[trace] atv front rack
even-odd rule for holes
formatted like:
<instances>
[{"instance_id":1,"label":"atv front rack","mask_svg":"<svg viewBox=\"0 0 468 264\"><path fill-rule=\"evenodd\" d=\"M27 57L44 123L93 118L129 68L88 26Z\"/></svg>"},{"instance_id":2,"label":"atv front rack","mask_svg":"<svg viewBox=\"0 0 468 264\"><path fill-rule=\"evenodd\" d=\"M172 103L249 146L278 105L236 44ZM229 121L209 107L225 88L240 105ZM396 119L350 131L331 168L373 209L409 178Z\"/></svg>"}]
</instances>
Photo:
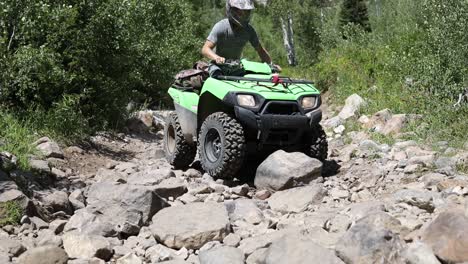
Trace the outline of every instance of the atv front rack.
<instances>
[{"instance_id":1,"label":"atv front rack","mask_svg":"<svg viewBox=\"0 0 468 264\"><path fill-rule=\"evenodd\" d=\"M236 82L243 81L248 81L260 83L261 82L280 84L310 84L314 84L312 81L296 79L292 79L288 77L273 77L269 79L259 78L242 77L232 76L227 76L219 75L214 77L215 79L229 81L238 81Z\"/></svg>"}]
</instances>

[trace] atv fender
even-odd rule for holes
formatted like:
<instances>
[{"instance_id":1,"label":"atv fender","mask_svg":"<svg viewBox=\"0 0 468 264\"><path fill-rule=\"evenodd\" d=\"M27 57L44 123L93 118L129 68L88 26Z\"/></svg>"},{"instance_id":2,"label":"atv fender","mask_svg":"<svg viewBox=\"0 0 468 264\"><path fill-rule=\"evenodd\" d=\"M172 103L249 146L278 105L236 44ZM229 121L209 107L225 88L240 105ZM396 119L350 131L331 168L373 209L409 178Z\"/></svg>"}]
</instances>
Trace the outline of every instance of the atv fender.
<instances>
[{"instance_id":1,"label":"atv fender","mask_svg":"<svg viewBox=\"0 0 468 264\"><path fill-rule=\"evenodd\" d=\"M190 144L195 144L197 132L197 108L199 97L195 92L188 90L181 90L173 88L169 88L169 94L174 102L175 111L176 111L185 140Z\"/></svg>"},{"instance_id":2,"label":"atv fender","mask_svg":"<svg viewBox=\"0 0 468 264\"><path fill-rule=\"evenodd\" d=\"M207 91L200 96L198 107L198 120L197 118L198 128L200 129L205 119L210 115L217 112L223 112L232 115L234 114L233 106L228 104L211 93Z\"/></svg>"}]
</instances>

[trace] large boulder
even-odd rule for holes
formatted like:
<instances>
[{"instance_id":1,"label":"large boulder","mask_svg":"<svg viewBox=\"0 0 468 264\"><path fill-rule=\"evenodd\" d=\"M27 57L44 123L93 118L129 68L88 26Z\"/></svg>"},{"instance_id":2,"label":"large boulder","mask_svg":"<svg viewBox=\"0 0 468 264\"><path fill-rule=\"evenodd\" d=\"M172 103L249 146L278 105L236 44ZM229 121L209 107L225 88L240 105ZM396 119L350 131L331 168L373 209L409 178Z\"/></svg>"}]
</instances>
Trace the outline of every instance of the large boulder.
<instances>
[{"instance_id":1,"label":"large boulder","mask_svg":"<svg viewBox=\"0 0 468 264\"><path fill-rule=\"evenodd\" d=\"M346 99L345 104L345 105L341 111L338 116L342 119L345 120L351 117L355 116L360 109L365 103L364 99L358 95L357 94L353 94Z\"/></svg>"},{"instance_id":2,"label":"large boulder","mask_svg":"<svg viewBox=\"0 0 468 264\"><path fill-rule=\"evenodd\" d=\"M18 264L51 264L49 263L58 264L66 264L68 260L68 256L66 252L61 248L54 246L44 246L31 249L22 254L18 259Z\"/></svg>"},{"instance_id":3,"label":"large boulder","mask_svg":"<svg viewBox=\"0 0 468 264\"><path fill-rule=\"evenodd\" d=\"M152 220L153 224L150 227L155 238L160 242L169 247L179 249L183 247L190 249L199 249L207 242L216 240L221 241L230 233L230 224L227 210L223 204L211 203L194 203L190 204L165 208L155 214Z\"/></svg>"},{"instance_id":4,"label":"large boulder","mask_svg":"<svg viewBox=\"0 0 468 264\"><path fill-rule=\"evenodd\" d=\"M217 248L200 252L199 256L200 264L216 264L220 263L227 264L244 264L244 255L241 250L231 247L220 247Z\"/></svg>"},{"instance_id":5,"label":"large boulder","mask_svg":"<svg viewBox=\"0 0 468 264\"><path fill-rule=\"evenodd\" d=\"M400 238L398 234L401 227L398 220L385 213L373 213L361 219L353 226L349 229L337 244L335 248L337 254L344 262L349 264L386 263L403 263L401 255L404 248L404 243Z\"/></svg>"},{"instance_id":6,"label":"large boulder","mask_svg":"<svg viewBox=\"0 0 468 264\"><path fill-rule=\"evenodd\" d=\"M278 190L282 190L306 184L319 177L320 177L322 168L322 163L318 160L311 158L304 154L298 152L292 153L288 153L282 150L279 150L270 155L268 158L261 163L257 170L254 182L255 186L259 189Z\"/></svg>"},{"instance_id":7,"label":"large boulder","mask_svg":"<svg viewBox=\"0 0 468 264\"><path fill-rule=\"evenodd\" d=\"M90 235L81 234L77 232L71 232L63 235L63 245L66 252L70 258L75 258L90 259L96 257L107 261L111 258L113 253L111 243L105 238L100 236Z\"/></svg>"},{"instance_id":8,"label":"large boulder","mask_svg":"<svg viewBox=\"0 0 468 264\"><path fill-rule=\"evenodd\" d=\"M46 157L44 158L63 158L64 156L63 152L57 143L53 141L47 137L43 137L35 142L34 144L39 151Z\"/></svg>"},{"instance_id":9,"label":"large boulder","mask_svg":"<svg viewBox=\"0 0 468 264\"><path fill-rule=\"evenodd\" d=\"M455 263L468 262L468 238L466 235L468 232L468 217L465 215L463 210L450 210L440 214L425 230L422 237L424 242L431 247L437 257L447 263Z\"/></svg>"},{"instance_id":10,"label":"large boulder","mask_svg":"<svg viewBox=\"0 0 468 264\"><path fill-rule=\"evenodd\" d=\"M153 215L164 207L169 205L149 187L129 184L122 184L114 182L100 182L92 185L88 193L87 203L103 209L113 206L118 206L128 211L136 211L141 213L143 223L147 223Z\"/></svg>"},{"instance_id":11,"label":"large boulder","mask_svg":"<svg viewBox=\"0 0 468 264\"><path fill-rule=\"evenodd\" d=\"M306 210L309 206L321 203L322 199L327 193L322 184L312 184L314 185L307 186L281 191L275 193L268 199L268 203L273 210L284 213L298 213Z\"/></svg>"},{"instance_id":12,"label":"large boulder","mask_svg":"<svg viewBox=\"0 0 468 264\"><path fill-rule=\"evenodd\" d=\"M51 213L62 211L70 215L72 214L73 210L68 198L68 194L66 192L62 191L52 191L54 192L49 192L43 193L35 192L35 196L38 197L39 201L41 201L43 207Z\"/></svg>"},{"instance_id":13,"label":"large boulder","mask_svg":"<svg viewBox=\"0 0 468 264\"><path fill-rule=\"evenodd\" d=\"M100 182L92 185L88 193L87 207L83 209L77 210L65 227L65 231L77 230L86 234L96 234L107 237L119 236L119 234L132 235L136 235L144 224L147 224L153 215L160 210L169 205L149 187L127 184L120 184L116 182Z\"/></svg>"},{"instance_id":14,"label":"large boulder","mask_svg":"<svg viewBox=\"0 0 468 264\"><path fill-rule=\"evenodd\" d=\"M327 249L315 243L315 242L304 236L288 235L273 242L266 253L265 264L280 264L284 263L293 264L300 264L313 263L313 260L320 260L319 263L326 264L344 264L344 262L337 257L332 250Z\"/></svg>"}]
</instances>

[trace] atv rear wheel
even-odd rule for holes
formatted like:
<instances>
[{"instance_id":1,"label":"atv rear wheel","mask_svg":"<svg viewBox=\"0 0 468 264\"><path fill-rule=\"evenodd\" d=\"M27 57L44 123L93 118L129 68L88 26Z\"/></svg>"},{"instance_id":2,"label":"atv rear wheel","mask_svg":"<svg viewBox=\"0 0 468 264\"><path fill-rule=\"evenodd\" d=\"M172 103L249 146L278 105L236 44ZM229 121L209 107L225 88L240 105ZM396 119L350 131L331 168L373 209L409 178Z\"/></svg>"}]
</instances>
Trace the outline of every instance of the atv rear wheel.
<instances>
[{"instance_id":1,"label":"atv rear wheel","mask_svg":"<svg viewBox=\"0 0 468 264\"><path fill-rule=\"evenodd\" d=\"M172 111L168 116L165 123L164 130L164 146L165 156L168 162L177 169L182 169L186 168L194 161L196 154L196 146L187 142L184 136L176 113Z\"/></svg>"},{"instance_id":2,"label":"atv rear wheel","mask_svg":"<svg viewBox=\"0 0 468 264\"><path fill-rule=\"evenodd\" d=\"M245 138L243 129L239 122L225 113L217 112L207 117L203 123L199 134L198 145L199 156L203 169L214 178L218 178L229 179L234 177L241 167L244 160L246 149Z\"/></svg>"},{"instance_id":3,"label":"atv rear wheel","mask_svg":"<svg viewBox=\"0 0 468 264\"><path fill-rule=\"evenodd\" d=\"M318 125L312 130L312 131L309 135L310 144L308 145L308 149L306 150L306 154L313 158L315 158L323 162L327 159L328 153L328 146L327 137L324 130L323 130L322 126Z\"/></svg>"}]
</instances>

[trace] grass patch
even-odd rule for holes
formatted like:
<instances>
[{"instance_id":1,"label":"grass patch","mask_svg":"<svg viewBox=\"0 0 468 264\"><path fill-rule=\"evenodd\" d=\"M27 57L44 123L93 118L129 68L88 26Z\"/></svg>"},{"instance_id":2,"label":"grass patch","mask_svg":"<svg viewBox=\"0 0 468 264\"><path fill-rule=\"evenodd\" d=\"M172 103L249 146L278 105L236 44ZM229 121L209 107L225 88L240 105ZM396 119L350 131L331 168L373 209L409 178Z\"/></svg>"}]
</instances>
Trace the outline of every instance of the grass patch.
<instances>
[{"instance_id":1,"label":"grass patch","mask_svg":"<svg viewBox=\"0 0 468 264\"><path fill-rule=\"evenodd\" d=\"M468 174L468 164L457 164L456 167L456 169L459 173Z\"/></svg>"},{"instance_id":2,"label":"grass patch","mask_svg":"<svg viewBox=\"0 0 468 264\"><path fill-rule=\"evenodd\" d=\"M11 114L4 112L0 111L0 151L6 151L11 153L15 155L18 159L19 166L24 169L29 168L28 160L28 156L35 153L35 149L32 144L36 138L34 131L31 127L15 117Z\"/></svg>"},{"instance_id":3,"label":"grass patch","mask_svg":"<svg viewBox=\"0 0 468 264\"><path fill-rule=\"evenodd\" d=\"M8 201L10 202L6 202L0 203L0 227L7 225L14 225L19 223L24 212L18 203L14 201Z\"/></svg>"},{"instance_id":4,"label":"grass patch","mask_svg":"<svg viewBox=\"0 0 468 264\"><path fill-rule=\"evenodd\" d=\"M386 144L390 146L392 146L394 143L395 145L395 140L393 137L384 135L379 133L371 132L370 135L371 139L376 142L382 144Z\"/></svg>"}]
</instances>

